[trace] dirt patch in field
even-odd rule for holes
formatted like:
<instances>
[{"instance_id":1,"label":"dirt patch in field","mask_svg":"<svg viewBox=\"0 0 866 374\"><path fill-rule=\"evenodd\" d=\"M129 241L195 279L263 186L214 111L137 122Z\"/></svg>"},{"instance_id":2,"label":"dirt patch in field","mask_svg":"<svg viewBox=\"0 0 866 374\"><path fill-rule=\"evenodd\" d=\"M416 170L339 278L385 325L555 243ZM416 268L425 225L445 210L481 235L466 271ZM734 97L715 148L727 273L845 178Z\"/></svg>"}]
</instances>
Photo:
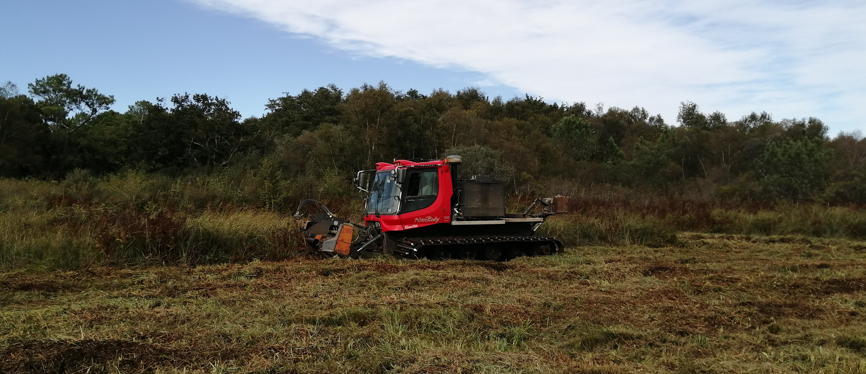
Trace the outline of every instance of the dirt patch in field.
<instances>
[{"instance_id":1,"label":"dirt patch in field","mask_svg":"<svg viewBox=\"0 0 866 374\"><path fill-rule=\"evenodd\" d=\"M221 362L237 360L250 353L251 349L226 349L204 345L192 350L169 349L159 345L142 342L125 340L94 340L89 339L76 341L64 340L33 340L16 343L6 347L0 347L0 373L112 373L116 372L133 373L150 373L159 367L188 368L195 370L207 369L210 362ZM154 332L150 334L139 336L135 339L145 339L163 344L180 339L177 333Z\"/></svg>"},{"instance_id":2,"label":"dirt patch in field","mask_svg":"<svg viewBox=\"0 0 866 374\"><path fill-rule=\"evenodd\" d=\"M367 270L373 271L382 274L394 274L404 270L402 267L392 263L374 263L370 265L372 266L367 266Z\"/></svg>"},{"instance_id":3,"label":"dirt patch in field","mask_svg":"<svg viewBox=\"0 0 866 374\"><path fill-rule=\"evenodd\" d=\"M751 312L752 316L760 320L764 320L768 323L769 319L773 319L787 317L791 317L801 319L814 319L819 317L824 311L807 304L795 302L766 302L757 301L753 302L740 302L738 306L748 308Z\"/></svg>"},{"instance_id":4,"label":"dirt patch in field","mask_svg":"<svg viewBox=\"0 0 866 374\"><path fill-rule=\"evenodd\" d=\"M774 236L768 237L756 237L751 240L752 243L769 244L795 244L808 245L814 243L810 238L802 237L792 237L784 236L780 237Z\"/></svg>"},{"instance_id":5,"label":"dirt patch in field","mask_svg":"<svg viewBox=\"0 0 866 374\"><path fill-rule=\"evenodd\" d=\"M177 332L163 332L156 331L152 332L143 333L137 336L135 336L135 340L140 341L157 342L160 344L169 344L185 338L186 334L181 333Z\"/></svg>"},{"instance_id":6,"label":"dirt patch in field","mask_svg":"<svg viewBox=\"0 0 866 374\"><path fill-rule=\"evenodd\" d=\"M516 267L511 264L499 262L476 261L472 262L466 263L472 267L477 267L486 269L491 270L497 272L502 272L508 270L514 269Z\"/></svg>"},{"instance_id":7,"label":"dirt patch in field","mask_svg":"<svg viewBox=\"0 0 866 374\"><path fill-rule=\"evenodd\" d=\"M799 281L787 287L796 293L807 295L826 296L837 294L844 294L860 292L866 290L866 278L859 278L825 279L815 279Z\"/></svg>"},{"instance_id":8,"label":"dirt patch in field","mask_svg":"<svg viewBox=\"0 0 866 374\"><path fill-rule=\"evenodd\" d=\"M370 271L382 274L393 274L410 271L422 271L441 270L454 271L455 267L476 268L481 268L496 272L500 272L515 269L516 265L499 262L475 261L469 261L456 264L452 262L440 261L405 261L401 263L377 262L371 263L351 262L349 261L345 264L335 264L332 266L323 266L315 272L320 276L327 277L351 274L355 274L365 271Z\"/></svg>"},{"instance_id":9,"label":"dirt patch in field","mask_svg":"<svg viewBox=\"0 0 866 374\"><path fill-rule=\"evenodd\" d=\"M780 265L776 267L776 271L781 272L795 273L800 272L811 272L830 269L834 269L834 266L828 263L814 263L812 264L794 264ZM840 267L846 267L844 266L837 266Z\"/></svg>"},{"instance_id":10,"label":"dirt patch in field","mask_svg":"<svg viewBox=\"0 0 866 374\"><path fill-rule=\"evenodd\" d=\"M27 292L56 293L61 292L76 291L81 290L79 286L64 281L46 280L0 280L0 290L8 291Z\"/></svg>"},{"instance_id":11,"label":"dirt patch in field","mask_svg":"<svg viewBox=\"0 0 866 374\"><path fill-rule=\"evenodd\" d=\"M503 324L518 325L526 321L542 320L543 315L537 310L528 306L513 304L470 304L465 306L475 315L483 317L484 321L491 324L491 328ZM553 317L553 314L547 314L546 317Z\"/></svg>"},{"instance_id":12,"label":"dirt patch in field","mask_svg":"<svg viewBox=\"0 0 866 374\"><path fill-rule=\"evenodd\" d=\"M655 277L661 279L665 279L688 276L699 272L684 266L665 263L655 263L641 270L641 275L647 277Z\"/></svg>"},{"instance_id":13,"label":"dirt patch in field","mask_svg":"<svg viewBox=\"0 0 866 374\"><path fill-rule=\"evenodd\" d=\"M636 302L635 309L641 308L645 310L644 314L635 316L635 325L640 326L651 324L664 332L681 336L687 336L697 334L704 334L722 327L729 328L737 326L737 317L730 309L717 305L709 305L701 297L694 297L691 293L674 288L658 288L645 293Z\"/></svg>"},{"instance_id":14,"label":"dirt patch in field","mask_svg":"<svg viewBox=\"0 0 866 374\"><path fill-rule=\"evenodd\" d=\"M502 262L480 261L465 261L456 263L448 261L428 261L421 260L417 261L406 261L398 267L397 272L401 271L416 270L446 270L453 271L456 267L477 268L481 268L498 272L515 269L516 265ZM369 270L390 270L389 264L379 264L379 268ZM381 267L385 265L384 269Z\"/></svg>"},{"instance_id":15,"label":"dirt patch in field","mask_svg":"<svg viewBox=\"0 0 866 374\"><path fill-rule=\"evenodd\" d=\"M728 286L743 282L742 279L736 276L723 275L717 274L712 274L700 279L705 284L708 282L715 285L724 285Z\"/></svg>"},{"instance_id":16,"label":"dirt patch in field","mask_svg":"<svg viewBox=\"0 0 866 374\"><path fill-rule=\"evenodd\" d=\"M852 293L866 290L866 278L850 278L846 279L832 279L824 281L823 287L822 291L826 294L845 293Z\"/></svg>"},{"instance_id":17,"label":"dirt patch in field","mask_svg":"<svg viewBox=\"0 0 866 374\"><path fill-rule=\"evenodd\" d=\"M159 295L165 297L193 296L200 297L214 297L223 292L249 292L272 289L279 289L285 286L269 281L255 281L246 283L232 282L222 282L206 281L204 282L186 285L173 285L162 289Z\"/></svg>"},{"instance_id":18,"label":"dirt patch in field","mask_svg":"<svg viewBox=\"0 0 866 374\"><path fill-rule=\"evenodd\" d=\"M110 372L117 371L137 373L152 371L154 366L158 364L163 365L182 366L186 359L179 353L152 345L120 340L83 340L79 341L27 341L0 349L0 372L11 373L65 373Z\"/></svg>"},{"instance_id":19,"label":"dirt patch in field","mask_svg":"<svg viewBox=\"0 0 866 374\"><path fill-rule=\"evenodd\" d=\"M570 311L573 315L591 323L602 325L610 325L621 324L636 325L642 317L633 311L640 309L636 305L641 305L645 307L652 302L650 298L643 298L639 299L625 296L621 293L617 292L593 291L588 291L580 300L577 306Z\"/></svg>"},{"instance_id":20,"label":"dirt patch in field","mask_svg":"<svg viewBox=\"0 0 866 374\"><path fill-rule=\"evenodd\" d=\"M381 274L394 274L402 272L420 270L439 270L447 268L440 263L418 262L395 263L385 262L372 262L348 261L341 262L319 267L315 272L318 276L326 277L355 274L360 272L369 271L375 272Z\"/></svg>"},{"instance_id":21,"label":"dirt patch in field","mask_svg":"<svg viewBox=\"0 0 866 374\"><path fill-rule=\"evenodd\" d=\"M568 269L557 269L539 268L537 269L532 269L528 271L535 275L540 279L559 282L581 282L586 283L593 278L593 275L579 271Z\"/></svg>"}]
</instances>

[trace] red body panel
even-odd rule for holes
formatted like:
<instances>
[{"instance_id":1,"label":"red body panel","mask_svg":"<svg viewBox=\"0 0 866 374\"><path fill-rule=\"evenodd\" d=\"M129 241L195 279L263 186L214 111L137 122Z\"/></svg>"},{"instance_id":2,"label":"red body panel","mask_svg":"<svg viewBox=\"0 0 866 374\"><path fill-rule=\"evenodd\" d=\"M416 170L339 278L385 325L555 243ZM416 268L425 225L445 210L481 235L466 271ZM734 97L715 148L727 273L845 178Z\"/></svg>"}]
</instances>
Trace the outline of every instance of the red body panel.
<instances>
[{"instance_id":1,"label":"red body panel","mask_svg":"<svg viewBox=\"0 0 866 374\"><path fill-rule=\"evenodd\" d=\"M438 196L432 205L423 209L399 215L381 215L377 217L373 215L367 215L364 219L367 226L372 222L379 222L383 232L408 230L444 223L449 225L451 221L451 200L453 193L451 170L450 166L443 160L439 160L424 162L414 162L406 160L397 160L393 163L376 163L376 171L386 171L401 168L414 168L418 167L429 168L438 168Z\"/></svg>"}]
</instances>

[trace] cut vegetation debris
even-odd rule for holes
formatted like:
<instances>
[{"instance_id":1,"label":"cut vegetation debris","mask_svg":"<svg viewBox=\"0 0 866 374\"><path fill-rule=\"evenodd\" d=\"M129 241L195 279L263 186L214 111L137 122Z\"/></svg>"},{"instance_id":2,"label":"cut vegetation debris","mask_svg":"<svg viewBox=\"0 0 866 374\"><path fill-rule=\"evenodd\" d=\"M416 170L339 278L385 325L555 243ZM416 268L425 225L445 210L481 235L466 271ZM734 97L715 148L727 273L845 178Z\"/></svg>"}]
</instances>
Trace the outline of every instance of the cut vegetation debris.
<instances>
[{"instance_id":1,"label":"cut vegetation debris","mask_svg":"<svg viewBox=\"0 0 866 374\"><path fill-rule=\"evenodd\" d=\"M19 373L65 372L186 373L370 372L421 373L511 373L544 372L593 373L634 372L730 373L735 372L862 373L866 368L866 244L856 241L779 236L761 237L707 234L680 234L676 246L574 246L559 256L519 258L509 262L398 260L394 259L253 261L245 264L116 268L94 267L77 271L15 271L0 274L0 372ZM222 220L214 218L197 223L218 231ZM251 226L245 229L252 234L267 227Z\"/></svg>"}]
</instances>

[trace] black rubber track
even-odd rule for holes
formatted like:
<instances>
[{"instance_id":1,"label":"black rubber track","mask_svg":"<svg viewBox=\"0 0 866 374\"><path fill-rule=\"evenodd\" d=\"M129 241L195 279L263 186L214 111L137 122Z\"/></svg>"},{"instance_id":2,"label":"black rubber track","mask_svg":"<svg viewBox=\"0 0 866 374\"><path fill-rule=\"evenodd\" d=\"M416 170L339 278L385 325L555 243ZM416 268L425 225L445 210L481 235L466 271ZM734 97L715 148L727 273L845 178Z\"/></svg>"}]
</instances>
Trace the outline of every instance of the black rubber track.
<instances>
[{"instance_id":1,"label":"black rubber track","mask_svg":"<svg viewBox=\"0 0 866 374\"><path fill-rule=\"evenodd\" d=\"M420 238L405 238L398 241L395 250L396 254L411 258L421 258L442 259L455 258L497 260L507 260L518 256L549 255L561 252L564 248L562 243L554 238L546 237L518 236L493 236L428 237Z\"/></svg>"}]
</instances>

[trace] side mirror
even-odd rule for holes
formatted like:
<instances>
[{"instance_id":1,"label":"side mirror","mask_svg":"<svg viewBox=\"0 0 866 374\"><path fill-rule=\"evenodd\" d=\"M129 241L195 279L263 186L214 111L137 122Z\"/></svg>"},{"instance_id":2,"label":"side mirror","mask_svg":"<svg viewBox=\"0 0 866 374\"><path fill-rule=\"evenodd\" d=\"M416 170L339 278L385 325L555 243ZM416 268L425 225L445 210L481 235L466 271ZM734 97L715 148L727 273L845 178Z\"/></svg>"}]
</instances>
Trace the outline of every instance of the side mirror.
<instances>
[{"instance_id":1,"label":"side mirror","mask_svg":"<svg viewBox=\"0 0 866 374\"><path fill-rule=\"evenodd\" d=\"M368 194L372 188L372 184L375 179L375 170L363 170L358 172L354 180L356 187L360 190Z\"/></svg>"},{"instance_id":2,"label":"side mirror","mask_svg":"<svg viewBox=\"0 0 866 374\"><path fill-rule=\"evenodd\" d=\"M405 182L406 174L406 168L399 168L395 169L395 175L394 173L395 180L397 183L402 184Z\"/></svg>"}]
</instances>

